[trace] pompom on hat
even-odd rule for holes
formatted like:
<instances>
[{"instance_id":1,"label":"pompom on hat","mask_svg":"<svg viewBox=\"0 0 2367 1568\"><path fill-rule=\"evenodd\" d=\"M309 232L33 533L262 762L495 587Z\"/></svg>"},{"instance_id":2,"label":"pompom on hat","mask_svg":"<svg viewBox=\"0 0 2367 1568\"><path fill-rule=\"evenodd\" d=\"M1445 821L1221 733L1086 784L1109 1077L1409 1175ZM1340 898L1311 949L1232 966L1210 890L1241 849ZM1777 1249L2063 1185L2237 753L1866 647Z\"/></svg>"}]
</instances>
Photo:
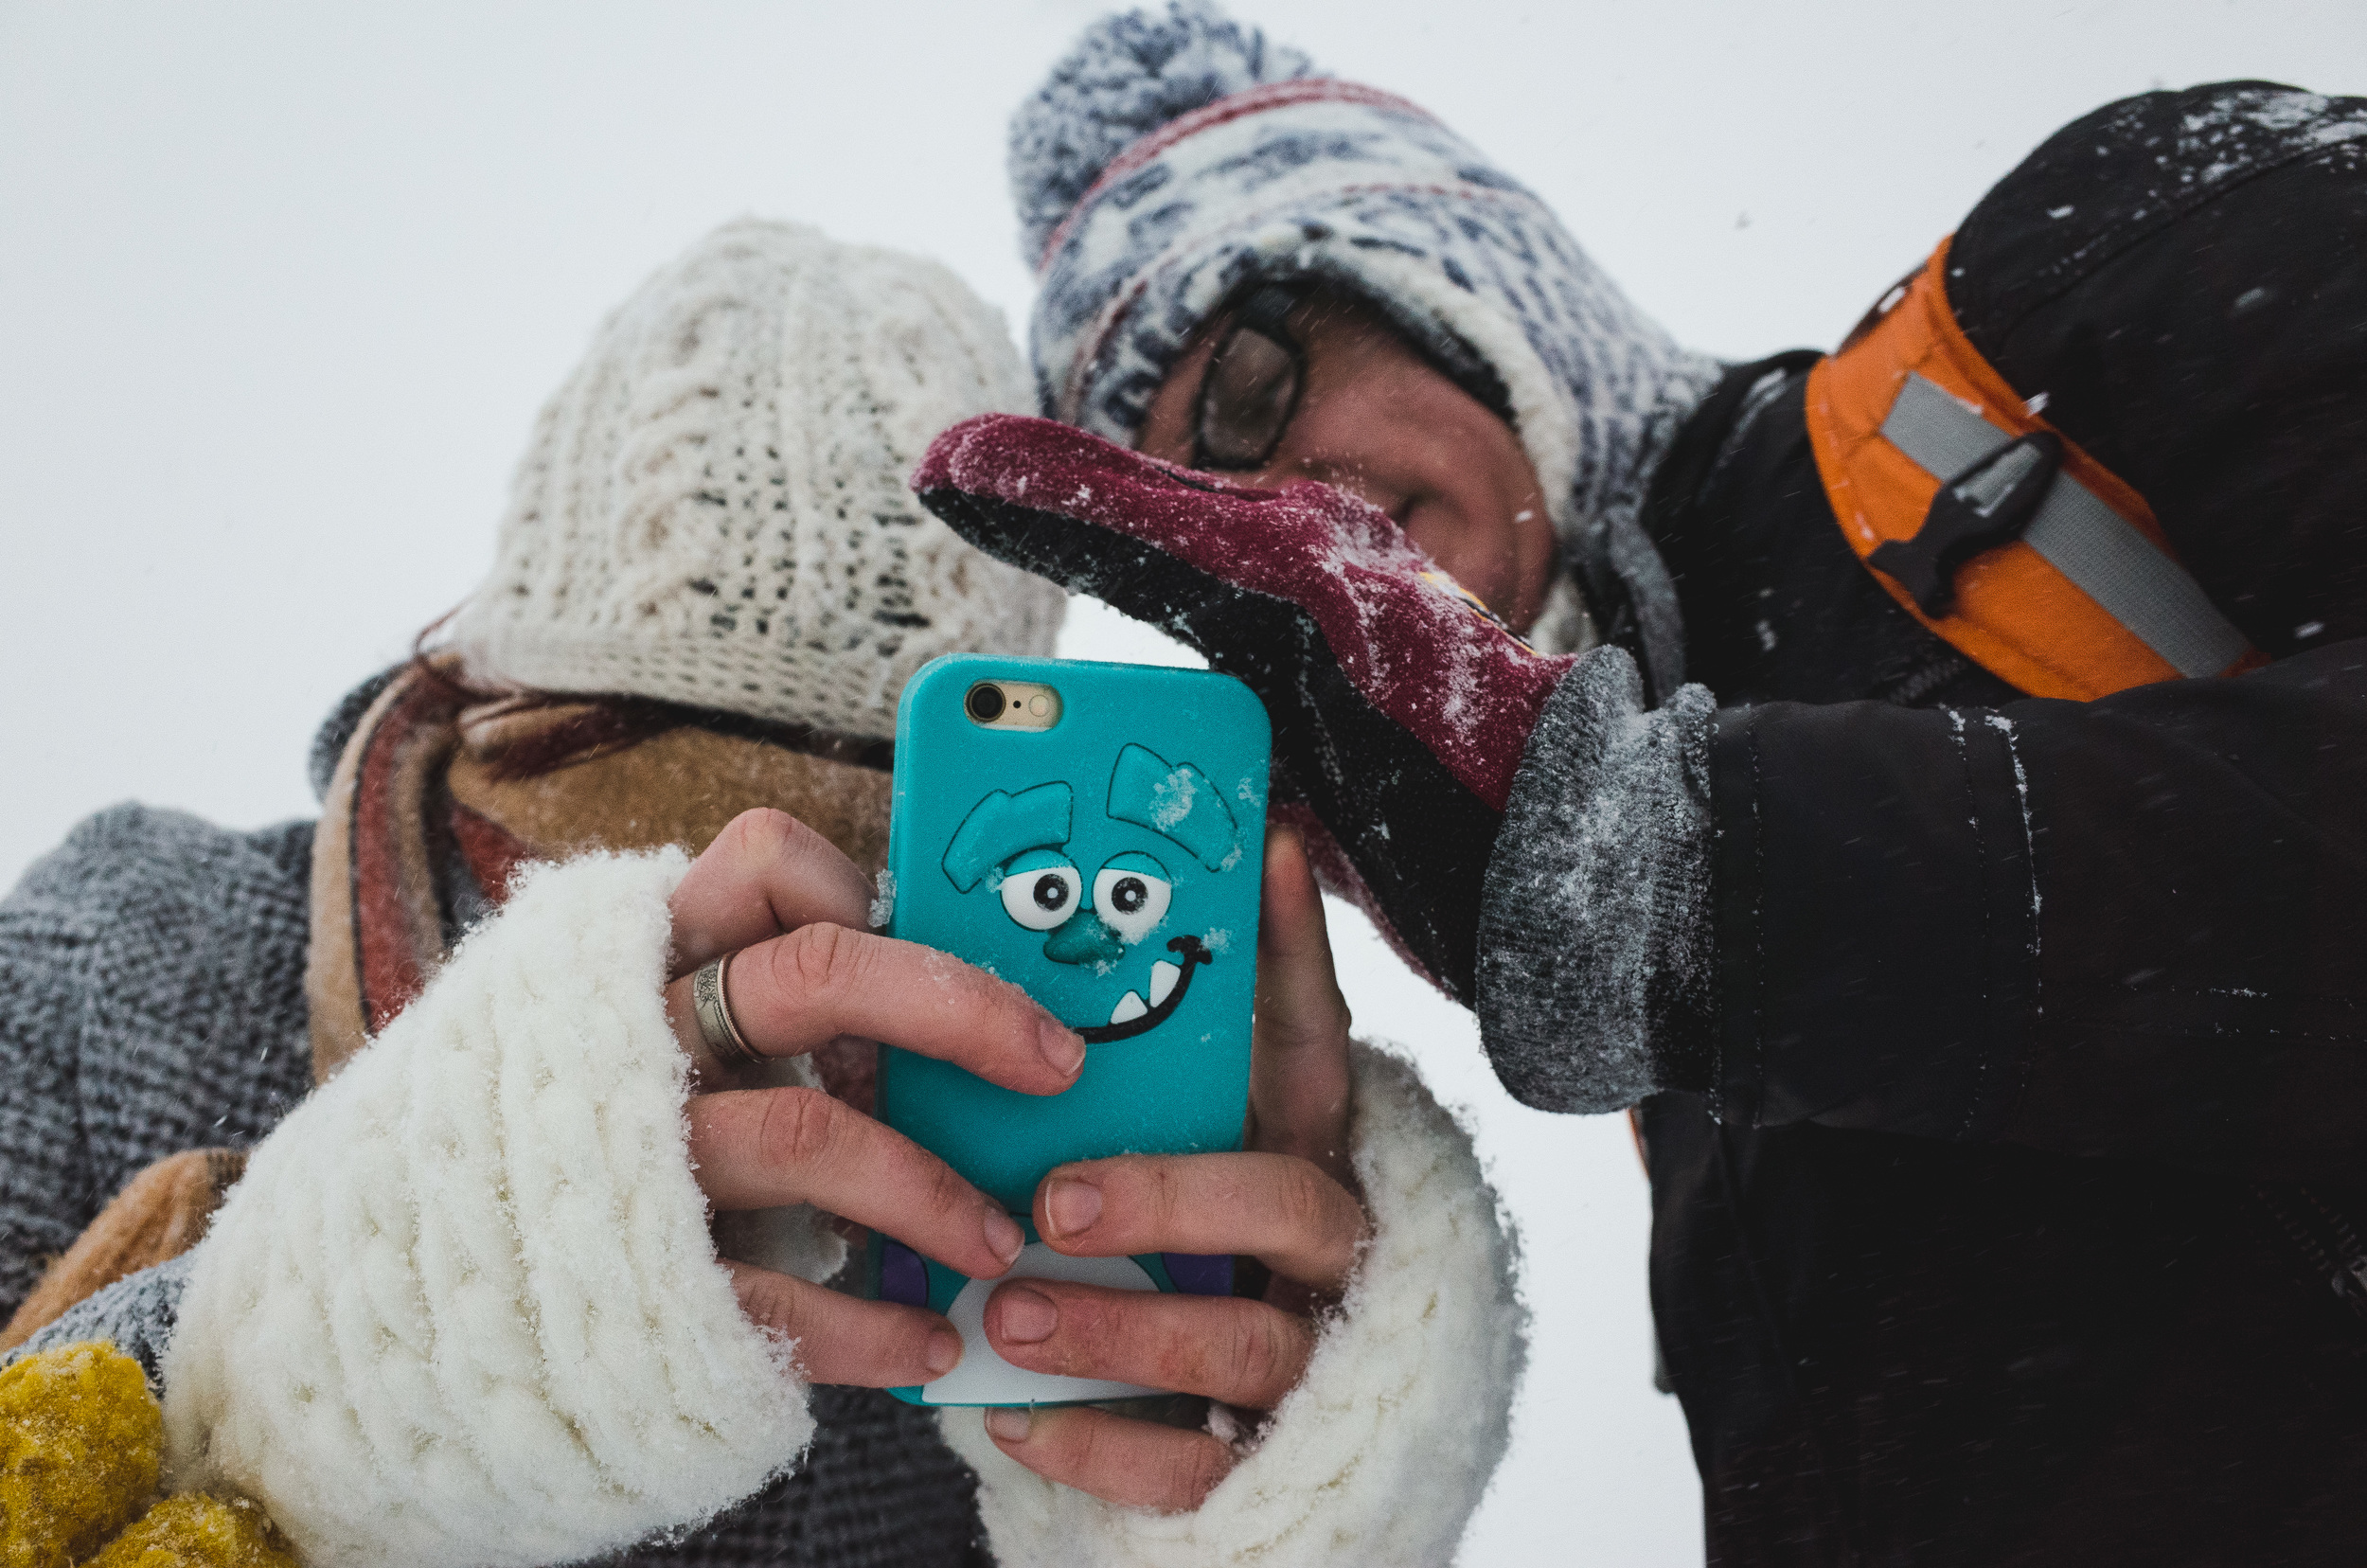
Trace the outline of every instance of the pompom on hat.
<instances>
[{"instance_id":1,"label":"pompom on hat","mask_svg":"<svg viewBox=\"0 0 2367 1568\"><path fill-rule=\"evenodd\" d=\"M1672 691L1682 676L1682 629L1672 583L1639 518L1651 472L1682 420L1719 375L1717 362L1681 347L1594 265L1541 201L1420 108L1390 94L1318 74L1304 53L1272 44L1201 0L1172 0L1164 11L1139 10L1096 21L1013 116L1008 157L1026 259L1040 274L1030 336L1041 412L1131 446L1156 392L1201 323L1255 280L1316 277L1370 299L1433 362L1511 420L1538 472L1563 552L1603 630L1636 648L1656 691ZM1541 645L1568 649L1592 638L1573 594L1561 588L1535 633Z\"/></svg>"},{"instance_id":2,"label":"pompom on hat","mask_svg":"<svg viewBox=\"0 0 2367 1568\"><path fill-rule=\"evenodd\" d=\"M928 659L958 650L1048 654L1065 605L1058 588L983 556L917 506L905 480L935 432L974 414L1023 409L1026 380L1001 316L940 264L885 250L837 242L804 225L745 220L723 226L655 274L602 325L583 361L542 411L500 527L493 571L454 619L451 638L473 680L555 692L641 696L861 737L891 737L902 684Z\"/></svg>"}]
</instances>

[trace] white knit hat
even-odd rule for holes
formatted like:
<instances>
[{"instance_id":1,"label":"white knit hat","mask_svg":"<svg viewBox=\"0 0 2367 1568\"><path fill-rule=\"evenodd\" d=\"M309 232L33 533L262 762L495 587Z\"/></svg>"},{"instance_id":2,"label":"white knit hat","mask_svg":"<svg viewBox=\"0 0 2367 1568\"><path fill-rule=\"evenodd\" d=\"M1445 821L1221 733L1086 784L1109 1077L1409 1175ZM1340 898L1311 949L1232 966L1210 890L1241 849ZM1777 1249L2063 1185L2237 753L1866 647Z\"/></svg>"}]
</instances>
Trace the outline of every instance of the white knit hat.
<instances>
[{"instance_id":1,"label":"white knit hat","mask_svg":"<svg viewBox=\"0 0 2367 1568\"><path fill-rule=\"evenodd\" d=\"M917 506L905 482L931 437L980 412L1026 409L1029 385L1000 315L940 264L887 250L838 243L807 226L741 220L724 226L651 277L600 328L584 360L542 412L501 525L493 571L454 618L453 638L473 678L548 691L638 695L866 737L889 737L901 686L927 659L958 650L1048 654L1065 607L1058 588L980 554Z\"/></svg>"}]
</instances>

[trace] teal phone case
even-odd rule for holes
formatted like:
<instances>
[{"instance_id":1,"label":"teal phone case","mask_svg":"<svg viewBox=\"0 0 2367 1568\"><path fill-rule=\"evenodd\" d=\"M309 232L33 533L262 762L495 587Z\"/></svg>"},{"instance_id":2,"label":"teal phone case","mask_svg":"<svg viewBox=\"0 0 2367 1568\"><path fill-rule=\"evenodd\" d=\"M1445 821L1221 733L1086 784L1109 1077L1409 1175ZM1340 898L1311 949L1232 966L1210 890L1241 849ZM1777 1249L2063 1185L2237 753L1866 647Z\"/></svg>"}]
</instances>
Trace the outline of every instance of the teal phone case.
<instances>
[{"instance_id":1,"label":"teal phone case","mask_svg":"<svg viewBox=\"0 0 2367 1568\"><path fill-rule=\"evenodd\" d=\"M1066 1259L1039 1244L1028 1216L1040 1179L1061 1162L1118 1154L1220 1151L1238 1149L1246 1109L1270 735L1265 710L1249 687L1227 675L1174 668L966 654L933 660L906 686L899 711L887 884L890 935L941 949L1016 984L1087 1038L1087 1062L1071 1089L1049 1097L1006 1091L949 1063L881 1046L875 1110L881 1120L937 1154L1022 1221L1030 1244L1010 1274L978 1284L875 1233L868 1268L873 1294L945 1311L966 1337L963 1363L936 1383L891 1391L915 1404L1059 1403L1159 1391L1028 1373L1002 1362L979 1332L985 1294L1004 1279L1034 1274L1127 1288L1224 1293L1231 1259L1167 1255L1129 1258ZM1059 720L1041 732L985 727L969 718L963 700L979 681L1048 684L1060 695Z\"/></svg>"}]
</instances>

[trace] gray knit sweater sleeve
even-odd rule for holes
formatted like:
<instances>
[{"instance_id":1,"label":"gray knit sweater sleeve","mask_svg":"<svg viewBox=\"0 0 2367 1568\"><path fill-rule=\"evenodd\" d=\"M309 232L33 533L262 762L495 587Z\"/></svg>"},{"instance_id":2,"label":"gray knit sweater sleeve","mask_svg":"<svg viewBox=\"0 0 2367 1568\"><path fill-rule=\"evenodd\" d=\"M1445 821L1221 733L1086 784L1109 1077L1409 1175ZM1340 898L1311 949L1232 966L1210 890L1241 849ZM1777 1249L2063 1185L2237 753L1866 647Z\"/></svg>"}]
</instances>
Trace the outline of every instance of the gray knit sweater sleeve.
<instances>
[{"instance_id":1,"label":"gray knit sweater sleeve","mask_svg":"<svg viewBox=\"0 0 2367 1568\"><path fill-rule=\"evenodd\" d=\"M10 1361L58 1346L104 1339L140 1363L152 1389L163 1390L162 1359L178 1318L178 1310L194 1255L186 1253L173 1260L125 1277L71 1309L2 1361Z\"/></svg>"},{"instance_id":2,"label":"gray knit sweater sleeve","mask_svg":"<svg viewBox=\"0 0 2367 1568\"><path fill-rule=\"evenodd\" d=\"M0 1316L14 1310L44 1268L130 1179L152 1161L193 1148L253 1146L311 1086L302 980L308 931L311 823L243 832L219 829L183 813L122 805L87 819L0 903Z\"/></svg>"},{"instance_id":3,"label":"gray knit sweater sleeve","mask_svg":"<svg viewBox=\"0 0 2367 1568\"><path fill-rule=\"evenodd\" d=\"M1529 739L1485 878L1476 995L1484 1042L1501 1081L1522 1103L1559 1113L1598 1113L1622 1109L1659 1090L1701 1086L1712 952L1708 751L1715 704L1706 688L1687 685L1658 709L1645 711L1633 661L1616 648L1605 648L1579 663L1557 688Z\"/></svg>"}]
</instances>

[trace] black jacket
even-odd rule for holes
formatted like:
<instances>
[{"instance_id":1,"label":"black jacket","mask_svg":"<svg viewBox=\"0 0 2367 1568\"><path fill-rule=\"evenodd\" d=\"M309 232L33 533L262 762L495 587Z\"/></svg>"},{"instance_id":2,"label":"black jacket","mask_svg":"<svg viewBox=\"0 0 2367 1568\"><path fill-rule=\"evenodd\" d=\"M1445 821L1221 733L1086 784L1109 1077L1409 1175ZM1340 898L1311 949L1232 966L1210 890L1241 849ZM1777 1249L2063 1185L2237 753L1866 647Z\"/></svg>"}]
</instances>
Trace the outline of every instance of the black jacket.
<instances>
[{"instance_id":1,"label":"black jacket","mask_svg":"<svg viewBox=\"0 0 2367 1568\"><path fill-rule=\"evenodd\" d=\"M2354 1563L2367 1559L2367 1323L2336 1293L2328 1266L2367 1189L2367 104L2242 82L2126 99L2060 132L1980 203L1953 242L1949 297L1971 343L2050 420L2145 496L2197 581L2274 663L2251 676L2146 686L2088 704L2026 699L1961 658L1899 610L1846 547L1825 500L1802 421L1806 354L1738 370L1682 432L1648 508L1687 622L1689 672L1721 701L1712 756L1717 976L1704 1035L1709 1093L1659 1095L1644 1110L1656 1213L1651 1280L1664 1359L1694 1432L1713 1563Z\"/></svg>"}]
</instances>

